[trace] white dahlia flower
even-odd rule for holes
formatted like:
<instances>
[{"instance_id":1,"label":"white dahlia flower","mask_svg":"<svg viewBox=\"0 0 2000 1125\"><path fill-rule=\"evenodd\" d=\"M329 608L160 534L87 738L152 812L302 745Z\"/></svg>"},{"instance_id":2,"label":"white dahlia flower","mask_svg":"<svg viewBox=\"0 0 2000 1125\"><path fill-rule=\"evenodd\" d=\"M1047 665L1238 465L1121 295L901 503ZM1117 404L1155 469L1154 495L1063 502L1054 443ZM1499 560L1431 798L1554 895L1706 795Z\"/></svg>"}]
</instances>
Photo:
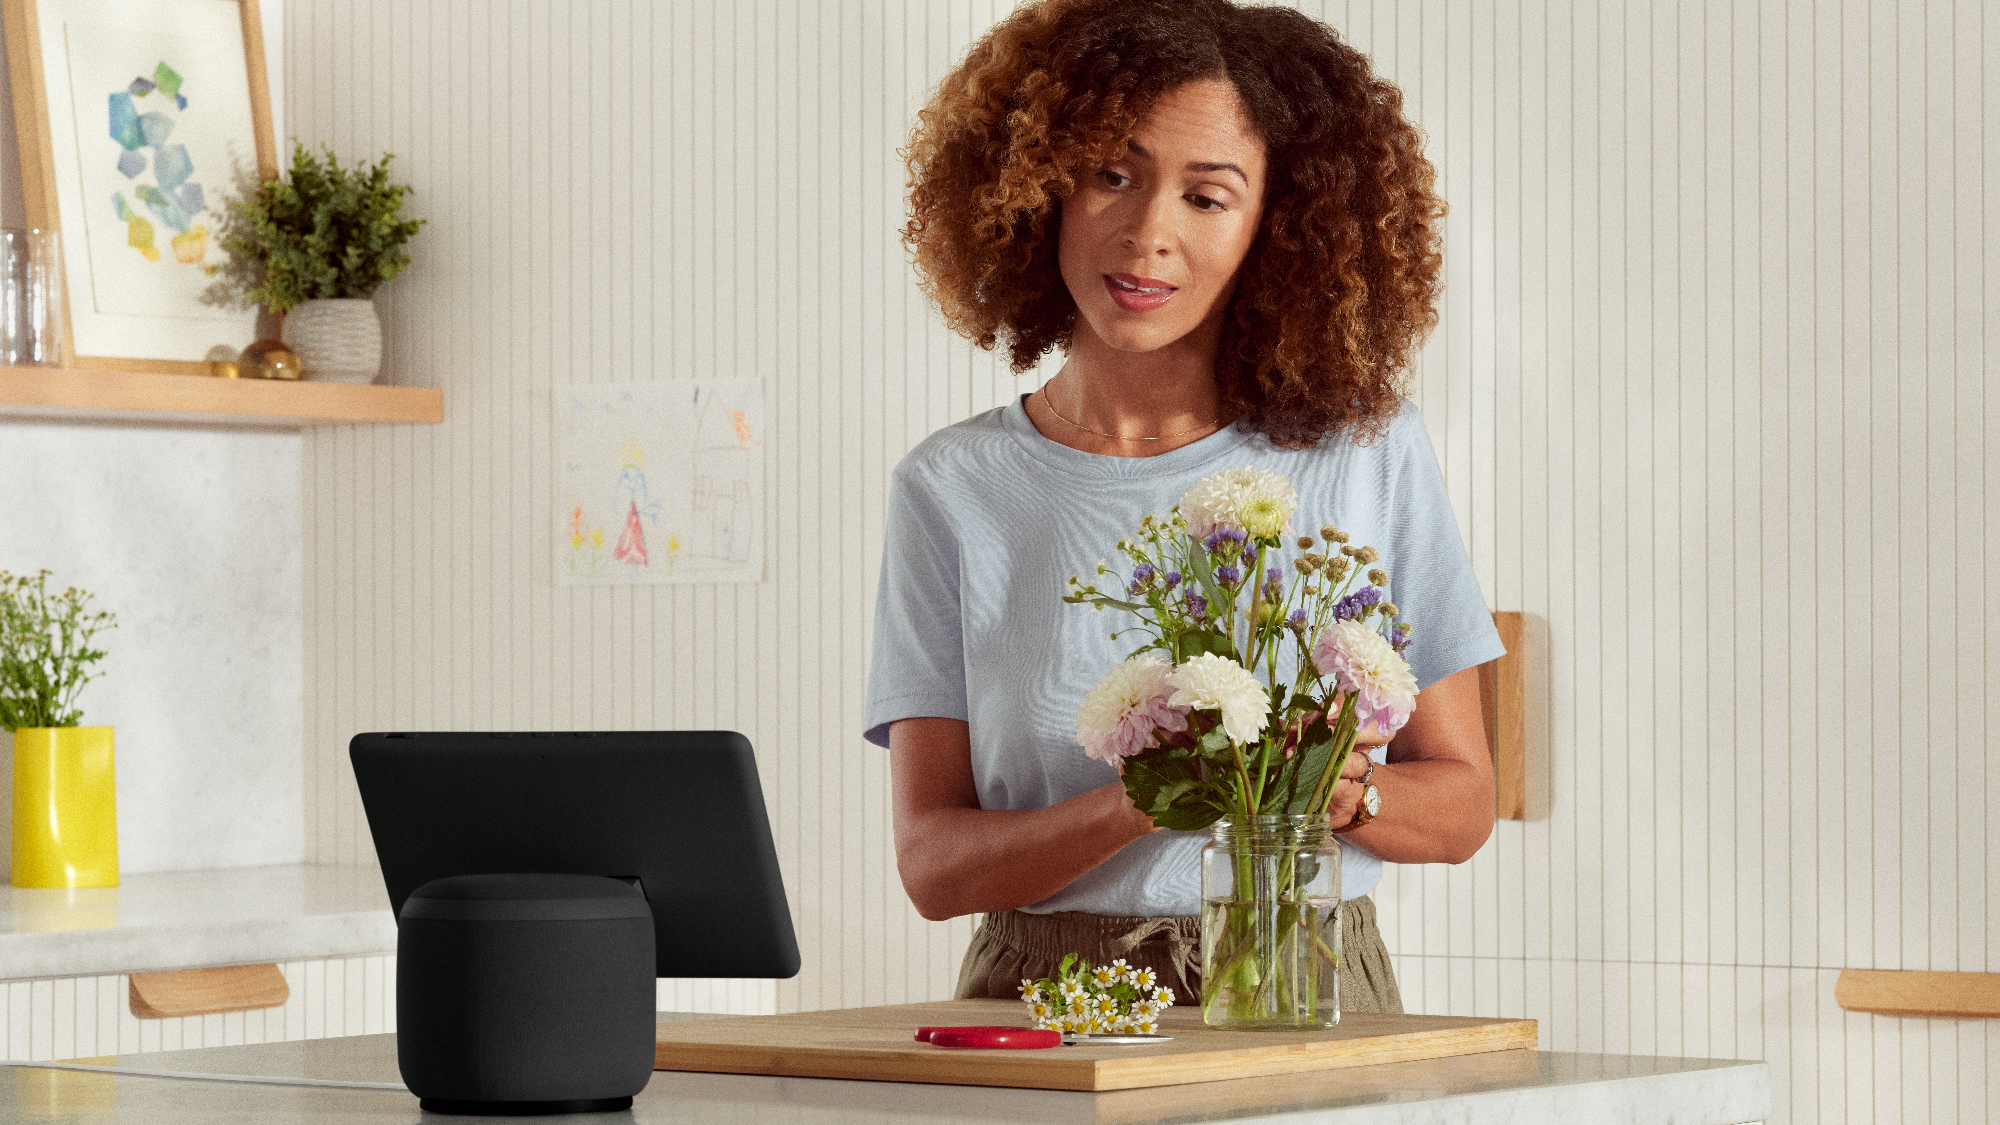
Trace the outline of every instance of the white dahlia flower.
<instances>
[{"instance_id":1,"label":"white dahlia flower","mask_svg":"<svg viewBox=\"0 0 2000 1125\"><path fill-rule=\"evenodd\" d=\"M1181 514L1194 538L1203 540L1219 527L1246 531L1252 537L1271 537L1284 534L1297 507L1296 492L1288 477L1273 471L1245 467L1226 470L1201 479L1187 491L1180 503Z\"/></svg>"},{"instance_id":2,"label":"white dahlia flower","mask_svg":"<svg viewBox=\"0 0 2000 1125\"><path fill-rule=\"evenodd\" d=\"M1111 669L1086 696L1076 715L1076 737L1087 755L1113 765L1153 745L1155 728L1178 732L1187 729L1187 707L1170 704L1168 679L1174 667L1157 651L1139 653Z\"/></svg>"},{"instance_id":3,"label":"white dahlia flower","mask_svg":"<svg viewBox=\"0 0 2000 1125\"><path fill-rule=\"evenodd\" d=\"M1312 648L1311 658L1321 672L1333 678L1339 691L1354 695L1358 723L1363 729L1371 723L1385 735L1392 735L1407 721L1414 706L1417 685L1407 661L1377 630L1357 619L1336 620L1324 629Z\"/></svg>"},{"instance_id":4,"label":"white dahlia flower","mask_svg":"<svg viewBox=\"0 0 2000 1125\"><path fill-rule=\"evenodd\" d=\"M1266 727L1270 706L1269 696L1250 671L1234 661L1213 653L1202 653L1173 671L1166 681L1174 690L1169 703L1203 709L1220 709L1224 732L1237 743L1253 742Z\"/></svg>"}]
</instances>

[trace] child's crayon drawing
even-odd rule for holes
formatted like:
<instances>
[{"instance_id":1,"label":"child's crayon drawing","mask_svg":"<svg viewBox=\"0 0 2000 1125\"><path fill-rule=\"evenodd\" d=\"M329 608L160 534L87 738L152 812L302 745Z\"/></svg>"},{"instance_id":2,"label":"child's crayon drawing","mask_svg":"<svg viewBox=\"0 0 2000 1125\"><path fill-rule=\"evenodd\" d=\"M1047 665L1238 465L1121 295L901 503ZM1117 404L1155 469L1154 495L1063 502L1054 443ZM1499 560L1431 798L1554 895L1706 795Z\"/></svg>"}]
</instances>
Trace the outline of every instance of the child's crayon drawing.
<instances>
[{"instance_id":1,"label":"child's crayon drawing","mask_svg":"<svg viewBox=\"0 0 2000 1125\"><path fill-rule=\"evenodd\" d=\"M758 581L762 571L763 409L761 387L752 381L671 380L641 384L577 384L556 391L557 500L562 519L557 542L557 580L563 585Z\"/></svg>"}]
</instances>

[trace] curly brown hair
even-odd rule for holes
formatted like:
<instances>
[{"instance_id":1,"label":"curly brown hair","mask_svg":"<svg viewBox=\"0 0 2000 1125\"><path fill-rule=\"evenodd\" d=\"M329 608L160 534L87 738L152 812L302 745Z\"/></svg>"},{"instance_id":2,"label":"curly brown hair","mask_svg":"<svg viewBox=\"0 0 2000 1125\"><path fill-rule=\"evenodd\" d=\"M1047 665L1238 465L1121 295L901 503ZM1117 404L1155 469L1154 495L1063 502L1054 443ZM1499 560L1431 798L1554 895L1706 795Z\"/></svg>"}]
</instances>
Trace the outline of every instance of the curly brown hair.
<instances>
[{"instance_id":1,"label":"curly brown hair","mask_svg":"<svg viewBox=\"0 0 2000 1125\"><path fill-rule=\"evenodd\" d=\"M1163 94L1192 80L1220 77L1232 84L1265 148L1269 170L1262 222L1225 320L1215 368L1223 408L1279 444L1302 448L1340 430L1363 442L1381 433L1397 409L1400 384L1413 353L1437 321L1443 205L1417 129L1402 114L1402 94L1328 27L1287 8L1238 6L1226 0L1045 0L1024 6L978 41L922 111L908 150L911 216L902 233L926 291L952 327L986 350L1004 342L1017 373L1071 340L1078 310L1058 271L1056 230L1061 202L1086 176L1119 154L1142 117Z\"/></svg>"}]
</instances>

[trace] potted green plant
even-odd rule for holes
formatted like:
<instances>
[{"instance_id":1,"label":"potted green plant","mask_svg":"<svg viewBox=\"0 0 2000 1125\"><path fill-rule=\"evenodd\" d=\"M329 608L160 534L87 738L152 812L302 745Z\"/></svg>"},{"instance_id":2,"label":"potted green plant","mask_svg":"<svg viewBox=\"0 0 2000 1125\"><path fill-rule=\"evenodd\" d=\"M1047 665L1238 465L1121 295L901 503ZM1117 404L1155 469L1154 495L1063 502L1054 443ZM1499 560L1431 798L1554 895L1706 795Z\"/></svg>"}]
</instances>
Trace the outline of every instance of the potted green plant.
<instances>
[{"instance_id":1,"label":"potted green plant","mask_svg":"<svg viewBox=\"0 0 2000 1125\"><path fill-rule=\"evenodd\" d=\"M257 263L261 277L243 296L284 317L283 339L298 356L306 378L357 383L373 382L380 370L381 326L370 297L375 289L401 272L411 261L402 248L424 223L399 217L402 201L412 188L388 182L389 153L375 163L343 168L330 150L322 147L323 159L297 142L289 177L264 181L233 206L236 220L222 236L224 247Z\"/></svg>"},{"instance_id":2,"label":"potted green plant","mask_svg":"<svg viewBox=\"0 0 2000 1125\"><path fill-rule=\"evenodd\" d=\"M30 576L0 572L0 725L14 734L12 883L24 887L110 887L119 884L112 727L82 727L76 696L92 677L88 668L107 654L91 646L96 633L116 626L112 614L89 610L92 594L72 587L56 595L48 591L49 570Z\"/></svg>"}]
</instances>

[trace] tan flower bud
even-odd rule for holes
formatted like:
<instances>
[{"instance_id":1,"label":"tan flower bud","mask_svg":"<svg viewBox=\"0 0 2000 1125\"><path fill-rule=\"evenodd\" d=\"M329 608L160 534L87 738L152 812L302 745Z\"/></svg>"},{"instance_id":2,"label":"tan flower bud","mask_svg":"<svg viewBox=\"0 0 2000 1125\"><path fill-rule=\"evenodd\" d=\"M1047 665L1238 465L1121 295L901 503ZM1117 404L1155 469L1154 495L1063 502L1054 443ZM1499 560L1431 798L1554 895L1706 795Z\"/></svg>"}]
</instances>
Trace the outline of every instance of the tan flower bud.
<instances>
[{"instance_id":1,"label":"tan flower bud","mask_svg":"<svg viewBox=\"0 0 2000 1125\"><path fill-rule=\"evenodd\" d=\"M1311 574L1314 568L1308 559L1302 558L1294 561L1295 568L1302 574Z\"/></svg>"},{"instance_id":2,"label":"tan flower bud","mask_svg":"<svg viewBox=\"0 0 2000 1125\"><path fill-rule=\"evenodd\" d=\"M1371 546L1361 548L1355 556L1360 563L1364 565L1372 564L1381 558L1379 550Z\"/></svg>"},{"instance_id":3,"label":"tan flower bud","mask_svg":"<svg viewBox=\"0 0 2000 1125\"><path fill-rule=\"evenodd\" d=\"M1303 556L1301 561L1305 563L1312 569L1317 570L1325 564L1326 560L1324 556L1317 553L1313 553L1309 552Z\"/></svg>"},{"instance_id":4,"label":"tan flower bud","mask_svg":"<svg viewBox=\"0 0 2000 1125\"><path fill-rule=\"evenodd\" d=\"M1386 572L1378 568L1370 570L1368 574L1369 581L1374 585L1378 587L1382 587L1388 585L1388 576Z\"/></svg>"},{"instance_id":5,"label":"tan flower bud","mask_svg":"<svg viewBox=\"0 0 2000 1125\"><path fill-rule=\"evenodd\" d=\"M1335 542L1341 542L1345 540L1345 536L1333 525L1329 524L1323 526L1320 530L1321 538Z\"/></svg>"},{"instance_id":6,"label":"tan flower bud","mask_svg":"<svg viewBox=\"0 0 2000 1125\"><path fill-rule=\"evenodd\" d=\"M1328 568L1331 581L1336 584L1344 581L1351 567L1349 561L1343 557L1332 560Z\"/></svg>"},{"instance_id":7,"label":"tan flower bud","mask_svg":"<svg viewBox=\"0 0 2000 1125\"><path fill-rule=\"evenodd\" d=\"M1399 609L1394 602L1384 602L1379 604L1379 609L1382 615L1386 618L1393 618L1399 615Z\"/></svg>"},{"instance_id":8,"label":"tan flower bud","mask_svg":"<svg viewBox=\"0 0 2000 1125\"><path fill-rule=\"evenodd\" d=\"M1315 545L1315 540L1308 536L1300 536L1297 541L1297 546L1302 550L1310 548Z\"/></svg>"},{"instance_id":9,"label":"tan flower bud","mask_svg":"<svg viewBox=\"0 0 2000 1125\"><path fill-rule=\"evenodd\" d=\"M1363 549L1350 545L1342 545L1339 552L1344 556L1355 557L1359 555Z\"/></svg>"}]
</instances>

